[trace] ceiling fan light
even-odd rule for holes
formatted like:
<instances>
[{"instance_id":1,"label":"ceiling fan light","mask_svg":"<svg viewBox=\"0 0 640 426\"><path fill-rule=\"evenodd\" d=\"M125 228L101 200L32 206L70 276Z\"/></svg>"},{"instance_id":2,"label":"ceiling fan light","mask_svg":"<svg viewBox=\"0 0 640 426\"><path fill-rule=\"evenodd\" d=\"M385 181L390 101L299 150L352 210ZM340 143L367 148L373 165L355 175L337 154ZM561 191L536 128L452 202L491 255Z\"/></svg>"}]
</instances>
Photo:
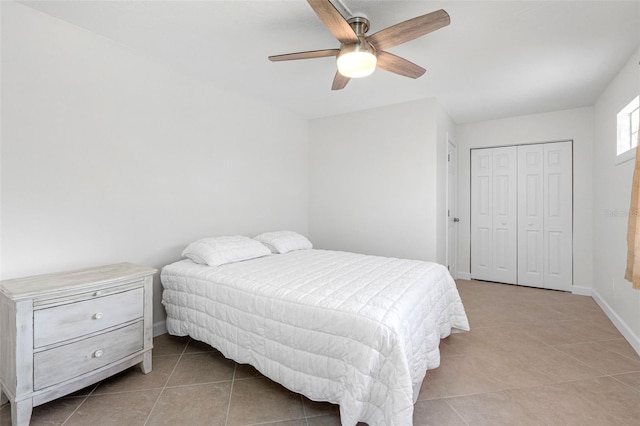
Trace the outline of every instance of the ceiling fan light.
<instances>
[{"instance_id":1,"label":"ceiling fan light","mask_svg":"<svg viewBox=\"0 0 640 426\"><path fill-rule=\"evenodd\" d=\"M337 64L338 70L343 76L351 78L358 78L367 76L373 73L376 67L377 61L377 57L371 50L355 45L354 47L344 48L337 57Z\"/></svg>"}]
</instances>

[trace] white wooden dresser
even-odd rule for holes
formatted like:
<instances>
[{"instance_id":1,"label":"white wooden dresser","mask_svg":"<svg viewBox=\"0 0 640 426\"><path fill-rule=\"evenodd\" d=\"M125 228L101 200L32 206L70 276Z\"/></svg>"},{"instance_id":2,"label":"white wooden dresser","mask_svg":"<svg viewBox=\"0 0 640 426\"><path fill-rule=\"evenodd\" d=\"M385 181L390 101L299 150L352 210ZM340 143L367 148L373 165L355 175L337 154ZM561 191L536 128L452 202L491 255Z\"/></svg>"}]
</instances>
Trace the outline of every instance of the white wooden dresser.
<instances>
[{"instance_id":1,"label":"white wooden dresser","mask_svg":"<svg viewBox=\"0 0 640 426\"><path fill-rule=\"evenodd\" d=\"M0 281L0 399L11 403L12 426L29 425L33 407L83 388L139 363L144 374L150 373L152 366L152 283L155 269L128 263L118 264L67 272Z\"/></svg>"}]
</instances>

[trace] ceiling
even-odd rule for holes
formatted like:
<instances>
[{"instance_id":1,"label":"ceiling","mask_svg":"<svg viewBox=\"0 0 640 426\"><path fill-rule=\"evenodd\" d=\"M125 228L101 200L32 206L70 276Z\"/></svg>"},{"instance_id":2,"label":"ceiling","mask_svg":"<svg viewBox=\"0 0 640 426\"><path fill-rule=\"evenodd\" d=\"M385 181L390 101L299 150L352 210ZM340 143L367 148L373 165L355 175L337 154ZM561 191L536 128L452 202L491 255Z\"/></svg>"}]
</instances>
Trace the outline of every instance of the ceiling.
<instances>
[{"instance_id":1,"label":"ceiling","mask_svg":"<svg viewBox=\"0 0 640 426\"><path fill-rule=\"evenodd\" d=\"M462 123L593 105L598 96L640 45L640 1L400 1L343 1L352 13L364 13L372 21L369 35L396 23L442 8L451 15L451 25L388 51L427 68L427 73L416 81L378 69L372 76L351 81L343 91L330 91L335 69L335 58L326 58L274 63L267 60L268 55L340 47L304 0L274 0L184 1L26 1L21 3L115 41L140 54L232 91L239 92L295 112L305 118L317 118L425 98L436 97L455 122Z\"/></svg>"}]
</instances>

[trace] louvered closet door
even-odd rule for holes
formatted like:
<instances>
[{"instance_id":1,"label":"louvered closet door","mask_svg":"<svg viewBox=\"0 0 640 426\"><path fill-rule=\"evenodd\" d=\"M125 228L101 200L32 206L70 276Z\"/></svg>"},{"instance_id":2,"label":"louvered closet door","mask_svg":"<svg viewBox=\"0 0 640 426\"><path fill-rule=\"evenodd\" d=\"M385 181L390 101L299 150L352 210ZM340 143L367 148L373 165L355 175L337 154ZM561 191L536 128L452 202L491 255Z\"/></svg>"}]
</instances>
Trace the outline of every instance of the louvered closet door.
<instances>
[{"instance_id":1,"label":"louvered closet door","mask_svg":"<svg viewBox=\"0 0 640 426\"><path fill-rule=\"evenodd\" d=\"M471 238L472 245L471 272L472 278L507 283L517 283L517 204L516 200L517 190L517 147L505 147L502 148L472 150L472 188L471 219L472 223Z\"/></svg>"}]
</instances>

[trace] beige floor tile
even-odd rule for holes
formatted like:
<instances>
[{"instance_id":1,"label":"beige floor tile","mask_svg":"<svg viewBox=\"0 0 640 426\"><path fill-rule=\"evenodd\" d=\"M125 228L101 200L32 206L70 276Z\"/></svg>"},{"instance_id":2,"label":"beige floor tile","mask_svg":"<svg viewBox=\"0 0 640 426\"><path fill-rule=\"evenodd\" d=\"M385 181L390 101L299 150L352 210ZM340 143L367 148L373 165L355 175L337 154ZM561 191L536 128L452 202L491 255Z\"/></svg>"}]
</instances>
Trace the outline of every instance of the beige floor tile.
<instances>
[{"instance_id":1,"label":"beige floor tile","mask_svg":"<svg viewBox=\"0 0 640 426\"><path fill-rule=\"evenodd\" d=\"M635 360L622 355L609 349L607 342L588 342L586 343L580 343L561 345L556 346L556 348L583 363L607 375L631 372L640 372L640 359Z\"/></svg>"},{"instance_id":2,"label":"beige floor tile","mask_svg":"<svg viewBox=\"0 0 640 426\"><path fill-rule=\"evenodd\" d=\"M11 425L11 411L10 404L5 404L1 406L0 407L0 425Z\"/></svg>"},{"instance_id":3,"label":"beige floor tile","mask_svg":"<svg viewBox=\"0 0 640 426\"><path fill-rule=\"evenodd\" d=\"M575 360L575 359L551 346L545 345L541 345L537 347L529 348L523 351L517 351L513 352L513 356L518 358L518 363L525 368L529 368L540 372L549 378L548 383L553 383L561 381L571 381L597 377L601 375L599 371Z\"/></svg>"},{"instance_id":4,"label":"beige floor tile","mask_svg":"<svg viewBox=\"0 0 640 426\"><path fill-rule=\"evenodd\" d=\"M522 350L529 348L535 348L541 345L540 341L532 338L522 332L522 326L511 326L476 328L471 323L471 331L463 333L455 333L442 340L440 346L441 354L443 357L451 355L464 355L475 354L479 352L488 352Z\"/></svg>"},{"instance_id":5,"label":"beige floor tile","mask_svg":"<svg viewBox=\"0 0 640 426\"><path fill-rule=\"evenodd\" d=\"M419 401L414 406L413 426L439 426L443 425L452 426L463 426L467 425L464 421L453 409L444 399Z\"/></svg>"},{"instance_id":6,"label":"beige floor tile","mask_svg":"<svg viewBox=\"0 0 640 426\"><path fill-rule=\"evenodd\" d=\"M485 306L469 308L465 310L473 330L485 327L500 327L527 324L531 323L531 316L527 314L526 310L522 308L520 304L506 307L489 307Z\"/></svg>"},{"instance_id":7,"label":"beige floor tile","mask_svg":"<svg viewBox=\"0 0 640 426\"><path fill-rule=\"evenodd\" d=\"M620 387L618 381L611 377L603 377L598 378L556 385L557 387L569 389L574 395L580 395L585 402L599 412L618 419L625 424L632 425L636 425L640 424L640 392L633 391ZM606 395L606 399L601 396Z\"/></svg>"},{"instance_id":8,"label":"beige floor tile","mask_svg":"<svg viewBox=\"0 0 640 426\"><path fill-rule=\"evenodd\" d=\"M536 346L528 346L518 349L507 351L479 351L465 356L469 363L500 385L501 389L506 389L528 387L565 381L576 380L601 376L601 372L582 363L577 361L570 356L548 345L541 344Z\"/></svg>"},{"instance_id":9,"label":"beige floor tile","mask_svg":"<svg viewBox=\"0 0 640 426\"><path fill-rule=\"evenodd\" d=\"M527 326L522 327L522 333L533 339L539 340L550 345L557 345L610 340L620 338L619 332L610 329L610 325L597 322L593 322L580 320L574 320L570 321L558 321L553 323L553 325L544 324Z\"/></svg>"},{"instance_id":10,"label":"beige floor tile","mask_svg":"<svg viewBox=\"0 0 640 426\"><path fill-rule=\"evenodd\" d=\"M570 303L583 303L591 305L596 305L590 297L575 295L565 292L534 288L515 286L515 291L519 300L528 305L546 305ZM522 292L517 289L522 287Z\"/></svg>"},{"instance_id":11,"label":"beige floor tile","mask_svg":"<svg viewBox=\"0 0 640 426\"><path fill-rule=\"evenodd\" d=\"M426 379L423 381L418 400L437 399L456 396L477 394L481 393L498 391L505 388L495 381L489 376L480 371L464 356L452 356L447 358L442 358L440 367L432 370L427 371Z\"/></svg>"},{"instance_id":12,"label":"beige floor tile","mask_svg":"<svg viewBox=\"0 0 640 426\"><path fill-rule=\"evenodd\" d=\"M142 391L94 396L88 396L78 409L65 424L65 426L112 426L110 425L118 426L125 425L129 426L144 425L147 418L160 394L161 390L148 390Z\"/></svg>"},{"instance_id":13,"label":"beige floor tile","mask_svg":"<svg viewBox=\"0 0 640 426\"><path fill-rule=\"evenodd\" d=\"M185 354L187 353L191 353L206 352L217 351L208 344L197 340L191 339L188 343L185 350Z\"/></svg>"},{"instance_id":14,"label":"beige floor tile","mask_svg":"<svg viewBox=\"0 0 640 426\"><path fill-rule=\"evenodd\" d=\"M525 350L535 348L540 346L542 342L540 340L530 336L523 332L523 326L490 327L486 328L474 329L471 325L472 329L468 334L467 340L474 354L481 351L489 352Z\"/></svg>"},{"instance_id":15,"label":"beige floor tile","mask_svg":"<svg viewBox=\"0 0 640 426\"><path fill-rule=\"evenodd\" d=\"M223 382L219 383L168 388L163 391L152 412L147 423L148 426L167 425L183 425L196 426L200 425L221 426L225 425L231 389L231 382Z\"/></svg>"},{"instance_id":16,"label":"beige floor tile","mask_svg":"<svg viewBox=\"0 0 640 426\"><path fill-rule=\"evenodd\" d=\"M235 379L242 379L262 377L262 374L256 369L253 366L245 364L237 364L235 372Z\"/></svg>"},{"instance_id":17,"label":"beige floor tile","mask_svg":"<svg viewBox=\"0 0 640 426\"><path fill-rule=\"evenodd\" d=\"M618 380L640 392L640 371L635 373L629 373L611 376L615 379Z\"/></svg>"},{"instance_id":18,"label":"beige floor tile","mask_svg":"<svg viewBox=\"0 0 640 426\"><path fill-rule=\"evenodd\" d=\"M506 392L530 411L535 413L547 425L587 426L618 425L622 424L620 420L592 406L578 395L570 394L571 390L560 386L551 385L534 388L510 390Z\"/></svg>"},{"instance_id":19,"label":"beige floor tile","mask_svg":"<svg viewBox=\"0 0 640 426\"><path fill-rule=\"evenodd\" d=\"M339 405L333 404L326 402L321 402L313 401L303 396L302 399L305 417L312 417L326 415L339 415Z\"/></svg>"},{"instance_id":20,"label":"beige floor tile","mask_svg":"<svg viewBox=\"0 0 640 426\"><path fill-rule=\"evenodd\" d=\"M607 340L611 340L616 339L620 337L620 333L612 322L607 318L600 319L596 319L589 317L585 315L583 321L592 326L594 326L601 330L606 331L615 336L611 339L604 339Z\"/></svg>"},{"instance_id":21,"label":"beige floor tile","mask_svg":"<svg viewBox=\"0 0 640 426\"><path fill-rule=\"evenodd\" d=\"M180 359L175 369L168 382L168 386L176 386L198 384L232 380L235 367L235 363L227 359L220 353L216 351L214 352L209 352L190 354L184 354Z\"/></svg>"},{"instance_id":22,"label":"beige floor tile","mask_svg":"<svg viewBox=\"0 0 640 426\"><path fill-rule=\"evenodd\" d=\"M159 336L154 337L153 342L154 347L152 352L154 356L179 355L183 352L189 341L189 337L181 337L173 336L167 333Z\"/></svg>"},{"instance_id":23,"label":"beige floor tile","mask_svg":"<svg viewBox=\"0 0 640 426\"><path fill-rule=\"evenodd\" d=\"M38 406L33 409L30 426L49 426L60 425L64 423L83 402L86 398L82 397L83 398L64 398Z\"/></svg>"},{"instance_id":24,"label":"beige floor tile","mask_svg":"<svg viewBox=\"0 0 640 426\"><path fill-rule=\"evenodd\" d=\"M527 410L536 413L540 420L549 425L615 425L620 424L619 420L611 417L592 409L588 404L577 395L573 394L572 390L555 385L548 385L539 387L506 391L507 395Z\"/></svg>"},{"instance_id":25,"label":"beige floor tile","mask_svg":"<svg viewBox=\"0 0 640 426\"><path fill-rule=\"evenodd\" d=\"M529 410L506 391L490 393L452 398L448 399L447 402L463 419L467 424L480 426L481 425L493 426L504 425L544 425L545 423L539 418L535 412Z\"/></svg>"},{"instance_id":26,"label":"beige floor tile","mask_svg":"<svg viewBox=\"0 0 640 426\"><path fill-rule=\"evenodd\" d=\"M336 414L331 415L327 415L314 417L306 419L308 426L341 426L340 416Z\"/></svg>"},{"instance_id":27,"label":"beige floor tile","mask_svg":"<svg viewBox=\"0 0 640 426\"><path fill-rule=\"evenodd\" d=\"M84 388L74 392L66 396L67 397L82 397L90 395L100 384L99 382L88 386Z\"/></svg>"},{"instance_id":28,"label":"beige floor tile","mask_svg":"<svg viewBox=\"0 0 640 426\"><path fill-rule=\"evenodd\" d=\"M307 422L305 418L302 418L298 419L282 421L278 421L266 423L261 423L260 426L307 426ZM327 425L331 424L332 423L327 423ZM340 425L340 423L337 424ZM309 425L311 424L310 422Z\"/></svg>"},{"instance_id":29,"label":"beige floor tile","mask_svg":"<svg viewBox=\"0 0 640 426\"><path fill-rule=\"evenodd\" d=\"M153 357L152 364L152 371L147 374L143 374L139 366L135 366L104 380L97 388L94 392L94 395L109 393L125 392L129 391L162 388L166 385L171 374L179 358L178 354L171 356L163 356Z\"/></svg>"},{"instance_id":30,"label":"beige floor tile","mask_svg":"<svg viewBox=\"0 0 640 426\"><path fill-rule=\"evenodd\" d=\"M628 388L620 387L616 380L610 377L603 377L593 379L542 386L535 388L511 390L507 392L522 405L542 418L546 424L581 425L598 425L640 424L640 394Z\"/></svg>"},{"instance_id":31,"label":"beige floor tile","mask_svg":"<svg viewBox=\"0 0 640 426\"><path fill-rule=\"evenodd\" d=\"M67 419L85 399L85 397L64 397L33 408L30 426L53 426L62 425ZM0 425L11 426L11 404L5 404L0 409ZM90 388L93 389L95 385Z\"/></svg>"},{"instance_id":32,"label":"beige floor tile","mask_svg":"<svg viewBox=\"0 0 640 426\"><path fill-rule=\"evenodd\" d=\"M522 315L527 317L527 324L540 324L547 325L559 321L571 321L580 320L582 317L580 311L584 309L581 303L546 304L529 304L523 303L518 307Z\"/></svg>"},{"instance_id":33,"label":"beige floor tile","mask_svg":"<svg viewBox=\"0 0 640 426\"><path fill-rule=\"evenodd\" d=\"M587 298L586 302L581 299L567 303L553 303L548 305L548 312L546 312L544 316L534 312L537 321L560 320L581 320L610 322L602 310L594 301Z\"/></svg>"},{"instance_id":34,"label":"beige floor tile","mask_svg":"<svg viewBox=\"0 0 640 426\"><path fill-rule=\"evenodd\" d=\"M472 333L477 332L474 327L471 332L457 333L453 333L446 338L441 340L439 347L441 358L458 355L462 355L474 352L483 345L474 339Z\"/></svg>"},{"instance_id":35,"label":"beige floor tile","mask_svg":"<svg viewBox=\"0 0 640 426\"><path fill-rule=\"evenodd\" d=\"M619 354L636 361L640 361L640 356L635 351L631 345L623 338L611 340L609 341L601 342L602 345L606 345L607 349L608 350Z\"/></svg>"},{"instance_id":36,"label":"beige floor tile","mask_svg":"<svg viewBox=\"0 0 640 426\"><path fill-rule=\"evenodd\" d=\"M299 419L304 417L302 402L301 396L290 391L266 378L234 381L228 418L227 426L236 426L278 421Z\"/></svg>"},{"instance_id":37,"label":"beige floor tile","mask_svg":"<svg viewBox=\"0 0 640 426\"><path fill-rule=\"evenodd\" d=\"M476 369L489 377L498 384L500 389L508 389L537 386L557 382L557 378L546 372L547 367L554 367L554 364L546 364L545 361L557 358L562 357L562 354L558 353L559 357L547 356L538 352L539 356L543 359L537 359L535 355L531 354L532 349L517 351L481 352L466 357L467 361ZM587 374L581 377L592 377L600 375L597 371L591 370L592 374ZM568 366L576 363L575 360L571 360L566 355L567 361L564 365ZM588 370L586 366L583 369Z\"/></svg>"}]
</instances>

